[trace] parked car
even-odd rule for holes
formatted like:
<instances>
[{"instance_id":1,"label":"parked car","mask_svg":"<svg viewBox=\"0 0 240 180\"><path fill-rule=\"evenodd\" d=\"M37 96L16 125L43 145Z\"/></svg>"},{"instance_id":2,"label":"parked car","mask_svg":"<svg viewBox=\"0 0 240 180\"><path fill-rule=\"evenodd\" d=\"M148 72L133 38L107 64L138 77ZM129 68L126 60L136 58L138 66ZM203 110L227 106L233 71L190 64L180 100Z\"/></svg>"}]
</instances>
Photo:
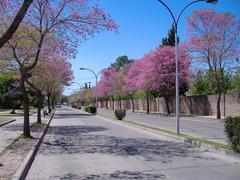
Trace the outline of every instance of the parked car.
<instances>
[{"instance_id":1,"label":"parked car","mask_svg":"<svg viewBox=\"0 0 240 180\"><path fill-rule=\"evenodd\" d=\"M61 108L61 104L57 104L57 108Z\"/></svg>"}]
</instances>

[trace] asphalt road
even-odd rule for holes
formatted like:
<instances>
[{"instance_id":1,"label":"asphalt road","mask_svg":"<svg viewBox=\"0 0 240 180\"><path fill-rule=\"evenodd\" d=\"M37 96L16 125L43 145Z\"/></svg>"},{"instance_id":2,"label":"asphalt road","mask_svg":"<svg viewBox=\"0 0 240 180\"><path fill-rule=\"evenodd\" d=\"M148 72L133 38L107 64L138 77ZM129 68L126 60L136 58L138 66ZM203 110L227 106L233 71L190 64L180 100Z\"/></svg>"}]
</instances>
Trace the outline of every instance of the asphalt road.
<instances>
[{"instance_id":1,"label":"asphalt road","mask_svg":"<svg viewBox=\"0 0 240 180\"><path fill-rule=\"evenodd\" d=\"M119 123L89 115L83 112L77 110L69 109L63 107L57 111L53 120L30 170L26 179L32 180L39 179L76 179L85 180L132 179L144 179L148 180L159 179L170 179L177 180L188 179L201 180L205 179L218 180L240 180L240 159L234 159L205 150L203 150L185 143L175 141L164 136Z\"/></svg>"},{"instance_id":2,"label":"asphalt road","mask_svg":"<svg viewBox=\"0 0 240 180\"><path fill-rule=\"evenodd\" d=\"M225 144L227 144L226 135L224 131L224 124L222 120L210 119L203 118L197 117L181 117L180 120L180 132L186 134L217 142ZM164 129L170 130L176 132L176 121L175 117L168 117L160 115L147 114L143 113L133 113L129 111L127 111L126 119L129 120L138 122L148 124L152 126L157 127ZM110 116L114 116L114 112L113 110L105 109L101 109L99 108L97 113Z\"/></svg>"}]
</instances>

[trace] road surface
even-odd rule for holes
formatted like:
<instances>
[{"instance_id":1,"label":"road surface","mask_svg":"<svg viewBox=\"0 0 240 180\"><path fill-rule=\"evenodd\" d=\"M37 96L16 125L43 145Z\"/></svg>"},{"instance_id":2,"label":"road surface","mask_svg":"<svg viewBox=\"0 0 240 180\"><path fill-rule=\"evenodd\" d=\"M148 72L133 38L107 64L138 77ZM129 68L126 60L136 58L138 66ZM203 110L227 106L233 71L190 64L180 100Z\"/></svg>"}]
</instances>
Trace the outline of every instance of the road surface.
<instances>
[{"instance_id":1,"label":"road surface","mask_svg":"<svg viewBox=\"0 0 240 180\"><path fill-rule=\"evenodd\" d=\"M210 119L203 118L197 117L181 117L180 120L180 132L186 134L208 140L213 141L220 143L227 144L226 135L224 131L224 124L222 120ZM148 114L148 115L144 113L133 113L129 111L127 111L126 119L129 120L150 125L156 127L169 130L176 132L176 121L175 117L167 117L160 115ZM114 111L109 109L100 109L99 107L98 112L100 114L114 117Z\"/></svg>"},{"instance_id":2,"label":"road surface","mask_svg":"<svg viewBox=\"0 0 240 180\"><path fill-rule=\"evenodd\" d=\"M108 120L89 115L83 112L63 107L57 111L36 157L26 179L30 180L55 179L71 179L90 180L121 179L125 180L130 179L144 179L148 180L163 179L184 180L188 179L201 180L205 179L218 180L240 180L240 160L227 157L206 150L202 150L185 143L175 141L164 136L126 125Z\"/></svg>"}]
</instances>

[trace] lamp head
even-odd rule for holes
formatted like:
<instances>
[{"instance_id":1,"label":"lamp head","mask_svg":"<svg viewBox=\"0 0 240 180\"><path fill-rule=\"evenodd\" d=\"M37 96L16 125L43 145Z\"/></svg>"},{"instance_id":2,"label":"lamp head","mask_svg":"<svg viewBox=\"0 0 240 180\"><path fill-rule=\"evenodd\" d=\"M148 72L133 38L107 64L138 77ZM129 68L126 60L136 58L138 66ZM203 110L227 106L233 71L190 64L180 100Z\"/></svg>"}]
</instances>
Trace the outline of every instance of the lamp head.
<instances>
[{"instance_id":1,"label":"lamp head","mask_svg":"<svg viewBox=\"0 0 240 180\"><path fill-rule=\"evenodd\" d=\"M80 70L85 70L85 68L80 68Z\"/></svg>"},{"instance_id":2,"label":"lamp head","mask_svg":"<svg viewBox=\"0 0 240 180\"><path fill-rule=\"evenodd\" d=\"M207 3L209 3L215 4L219 1L217 0L206 0Z\"/></svg>"}]
</instances>

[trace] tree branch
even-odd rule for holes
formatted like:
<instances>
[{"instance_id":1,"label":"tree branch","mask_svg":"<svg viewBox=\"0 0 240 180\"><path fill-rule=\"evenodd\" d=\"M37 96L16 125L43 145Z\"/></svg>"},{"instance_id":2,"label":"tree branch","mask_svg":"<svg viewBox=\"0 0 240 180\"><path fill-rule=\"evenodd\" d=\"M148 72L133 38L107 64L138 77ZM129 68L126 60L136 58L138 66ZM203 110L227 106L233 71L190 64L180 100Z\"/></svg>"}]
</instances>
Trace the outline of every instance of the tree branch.
<instances>
[{"instance_id":1,"label":"tree branch","mask_svg":"<svg viewBox=\"0 0 240 180\"><path fill-rule=\"evenodd\" d=\"M7 31L5 33L0 39L0 48L2 48L5 43L10 39L18 28L24 17L27 12L27 11L29 7L33 1L34 0L24 0L23 4L22 5L14 19L12 23L9 27Z\"/></svg>"}]
</instances>

